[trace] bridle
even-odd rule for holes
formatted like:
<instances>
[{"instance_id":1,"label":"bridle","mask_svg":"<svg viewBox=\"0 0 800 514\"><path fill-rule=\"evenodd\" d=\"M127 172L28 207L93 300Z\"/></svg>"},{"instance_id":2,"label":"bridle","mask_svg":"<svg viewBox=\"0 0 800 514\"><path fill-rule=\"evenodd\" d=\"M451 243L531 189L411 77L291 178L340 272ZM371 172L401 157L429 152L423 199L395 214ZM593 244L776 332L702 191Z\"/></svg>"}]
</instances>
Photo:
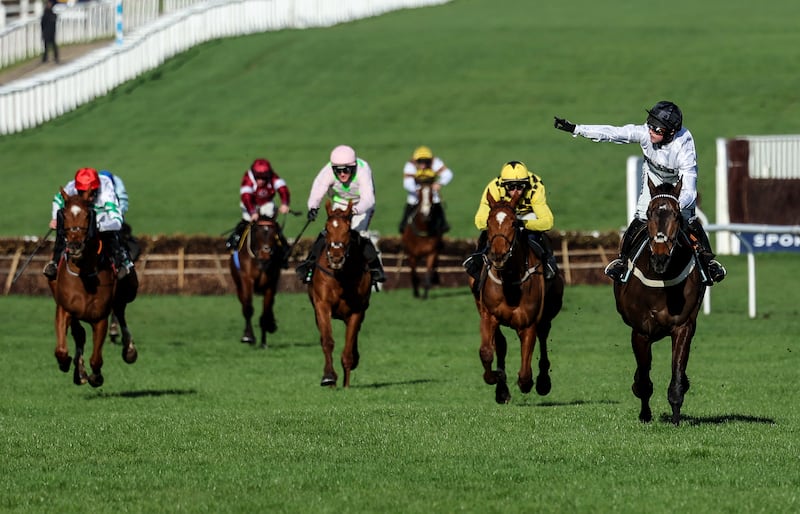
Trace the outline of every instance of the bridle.
<instances>
[{"instance_id":1,"label":"bridle","mask_svg":"<svg viewBox=\"0 0 800 514\"><path fill-rule=\"evenodd\" d=\"M338 240L332 240L331 230L326 230L326 237L327 242L326 247L326 256L330 267L334 270L338 270L342 268L349 254L350 246L350 241ZM349 235L352 216L342 211L338 213L336 209L329 217L328 223L334 223L338 221L343 221L347 228L343 233Z\"/></svg>"},{"instance_id":2,"label":"bridle","mask_svg":"<svg viewBox=\"0 0 800 514\"><path fill-rule=\"evenodd\" d=\"M651 253L656 254L656 246L664 245L666 248L666 254L671 255L677 245L677 240L680 224L680 207L678 198L671 194L663 193L653 196L651 199L647 214L648 222L653 218L655 209L666 209L671 207L671 211L678 214L675 215L677 228L671 236L663 232L660 226L658 231L649 237L649 242ZM654 205L658 199L664 199L669 202Z\"/></svg>"}]
</instances>

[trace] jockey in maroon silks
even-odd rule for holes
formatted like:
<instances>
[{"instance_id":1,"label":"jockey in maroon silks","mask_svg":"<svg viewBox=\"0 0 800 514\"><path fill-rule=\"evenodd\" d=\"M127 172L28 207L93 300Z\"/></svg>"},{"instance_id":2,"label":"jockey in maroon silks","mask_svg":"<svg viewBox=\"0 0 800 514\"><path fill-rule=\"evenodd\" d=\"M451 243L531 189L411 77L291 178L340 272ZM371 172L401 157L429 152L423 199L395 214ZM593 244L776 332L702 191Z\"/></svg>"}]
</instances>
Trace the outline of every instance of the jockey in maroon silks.
<instances>
[{"instance_id":1,"label":"jockey in maroon silks","mask_svg":"<svg viewBox=\"0 0 800 514\"><path fill-rule=\"evenodd\" d=\"M260 158L255 160L243 176L240 188L240 206L242 214L242 218L226 242L226 247L233 252L237 251L241 237L248 225L261 219L274 219L277 214L284 214L290 212L290 191L285 181L276 173L268 160ZM278 231L284 253L282 260L283 267L287 269L290 247L278 224ZM276 210L273 200L276 194L280 197L280 206Z\"/></svg>"}]
</instances>

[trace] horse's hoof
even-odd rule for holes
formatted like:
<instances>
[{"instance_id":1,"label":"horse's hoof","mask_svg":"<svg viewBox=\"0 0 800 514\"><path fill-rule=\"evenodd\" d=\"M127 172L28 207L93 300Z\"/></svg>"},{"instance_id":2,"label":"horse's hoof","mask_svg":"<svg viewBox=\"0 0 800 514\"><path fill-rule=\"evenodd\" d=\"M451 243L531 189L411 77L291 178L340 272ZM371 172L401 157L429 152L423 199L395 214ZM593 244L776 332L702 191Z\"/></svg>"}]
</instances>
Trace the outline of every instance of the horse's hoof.
<instances>
[{"instance_id":1,"label":"horse's hoof","mask_svg":"<svg viewBox=\"0 0 800 514\"><path fill-rule=\"evenodd\" d=\"M64 372L65 373L69 371L72 359L68 357L64 360L59 360L58 363L60 371Z\"/></svg>"},{"instance_id":2,"label":"horse's hoof","mask_svg":"<svg viewBox=\"0 0 800 514\"><path fill-rule=\"evenodd\" d=\"M104 382L104 377L100 374L92 374L88 379L89 384L93 387L96 388L102 386Z\"/></svg>"},{"instance_id":3,"label":"horse's hoof","mask_svg":"<svg viewBox=\"0 0 800 514\"><path fill-rule=\"evenodd\" d=\"M266 332L267 332L271 334L276 332L277 330L277 326L276 324L273 320L272 322L268 322L265 327Z\"/></svg>"},{"instance_id":4,"label":"horse's hoof","mask_svg":"<svg viewBox=\"0 0 800 514\"><path fill-rule=\"evenodd\" d=\"M74 374L73 375L73 383L76 385L83 385L87 383L88 379L85 373L80 373L76 367Z\"/></svg>"},{"instance_id":5,"label":"horse's hoof","mask_svg":"<svg viewBox=\"0 0 800 514\"><path fill-rule=\"evenodd\" d=\"M648 408L643 408L639 414L639 418L640 422L645 423L650 423L652 420L652 414L650 409Z\"/></svg>"},{"instance_id":6,"label":"horse's hoof","mask_svg":"<svg viewBox=\"0 0 800 514\"><path fill-rule=\"evenodd\" d=\"M509 389L505 383L502 382L497 384L496 389L496 403L501 404L506 404L510 403L511 397Z\"/></svg>"},{"instance_id":7,"label":"horse's hoof","mask_svg":"<svg viewBox=\"0 0 800 514\"><path fill-rule=\"evenodd\" d=\"M324 376L321 381L320 385L323 387L335 387L336 385L336 378L331 377L327 376Z\"/></svg>"},{"instance_id":8,"label":"horse's hoof","mask_svg":"<svg viewBox=\"0 0 800 514\"><path fill-rule=\"evenodd\" d=\"M267 344L266 342L259 344L259 349L264 350L268 349L267 348Z\"/></svg>"},{"instance_id":9,"label":"horse's hoof","mask_svg":"<svg viewBox=\"0 0 800 514\"><path fill-rule=\"evenodd\" d=\"M549 375L538 375L536 382L536 389L537 393L541 396L546 396L550 392L551 388L551 380Z\"/></svg>"},{"instance_id":10,"label":"horse's hoof","mask_svg":"<svg viewBox=\"0 0 800 514\"><path fill-rule=\"evenodd\" d=\"M131 346L127 348L123 348L122 353L122 357L124 361L128 364L132 364L136 361L138 357L138 353L135 347Z\"/></svg>"},{"instance_id":11,"label":"horse's hoof","mask_svg":"<svg viewBox=\"0 0 800 514\"><path fill-rule=\"evenodd\" d=\"M528 394L533 388L533 382L532 377L531 379L523 381L524 380L518 380L518 386L520 390L523 394Z\"/></svg>"},{"instance_id":12,"label":"horse's hoof","mask_svg":"<svg viewBox=\"0 0 800 514\"><path fill-rule=\"evenodd\" d=\"M240 341L241 341L241 343L249 344L253 344L255 343L255 339L254 337L245 335L244 337L243 335Z\"/></svg>"}]
</instances>

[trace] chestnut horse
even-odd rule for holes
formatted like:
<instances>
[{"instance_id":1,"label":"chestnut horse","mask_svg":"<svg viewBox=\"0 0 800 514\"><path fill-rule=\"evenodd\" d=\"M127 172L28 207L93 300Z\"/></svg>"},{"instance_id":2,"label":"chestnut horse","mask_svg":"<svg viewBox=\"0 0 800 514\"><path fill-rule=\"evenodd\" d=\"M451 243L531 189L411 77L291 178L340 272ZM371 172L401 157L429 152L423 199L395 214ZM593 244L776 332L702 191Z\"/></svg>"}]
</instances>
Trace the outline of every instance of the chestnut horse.
<instances>
[{"instance_id":1,"label":"chestnut horse","mask_svg":"<svg viewBox=\"0 0 800 514\"><path fill-rule=\"evenodd\" d=\"M433 181L419 181L418 202L408 219L402 235L402 242L411 272L411 279L414 297L420 297L419 287L420 283L420 278L417 272L417 262L424 259L425 269L422 298L427 299L429 291L432 286L436 272L436 266L442 243L442 234L433 228L431 216L433 201Z\"/></svg>"},{"instance_id":2,"label":"chestnut horse","mask_svg":"<svg viewBox=\"0 0 800 514\"><path fill-rule=\"evenodd\" d=\"M263 296L262 313L259 319L260 331L260 348L267 348L266 333L274 333L277 329L273 308L281 272L282 249L280 245L279 228L276 221L271 218L262 218L246 227L238 251L231 253L230 269L245 320L245 327L241 339L242 343L255 344L255 337L251 320L254 313L253 300L254 292Z\"/></svg>"},{"instance_id":3,"label":"chestnut horse","mask_svg":"<svg viewBox=\"0 0 800 514\"><path fill-rule=\"evenodd\" d=\"M672 409L672 423L678 426L685 393L689 388L689 380L686 374L691 342L696 330L696 320L705 291L693 248L687 234L683 231L679 198L682 180L675 185L663 184L657 187L648 179L651 198L647 211L647 239L634 246L634 256L628 263L628 271L622 283L615 283L613 288L617 309L625 323L631 327L631 342L637 365L632 386L633 394L641 400L640 421L649 422L653 419L649 403L653 390L650 374L652 357L651 344L667 336L672 338L672 373L667 396Z\"/></svg>"},{"instance_id":4,"label":"chestnut horse","mask_svg":"<svg viewBox=\"0 0 800 514\"><path fill-rule=\"evenodd\" d=\"M513 328L519 337L521 345L521 362L517 383L521 392L527 394L533 389L532 357L537 336L540 344L539 373L536 380L536 390L539 395L547 395L552 387L549 373L550 363L547 352L547 341L553 320L562 307L564 284L560 273L550 281L544 281L543 264L530 247L516 217L516 206L519 196L511 201L497 200L487 191L487 200L490 206L487 224L488 248L485 266L478 284L470 277L470 285L475 295L476 304L480 315L481 344L479 353L484 369L483 379L488 385L495 385L495 401L502 404L510 402L511 396L506 381L505 362L507 350L507 341L501 330L501 326ZM497 358L496 369L491 369L495 353Z\"/></svg>"},{"instance_id":5,"label":"chestnut horse","mask_svg":"<svg viewBox=\"0 0 800 514\"><path fill-rule=\"evenodd\" d=\"M88 382L94 387L102 386L104 380L101 370L103 363L102 350L107 331L109 315L114 308L123 329L122 359L129 364L136 361L138 354L125 321L125 305L135 297L138 284L135 275L127 277L120 284L130 279L124 286L119 286L110 262L102 253L102 245L97 231L93 203L80 195L68 195L62 187L60 193L65 201L63 211L63 229L66 235L66 248L64 257L59 261L56 279L48 282L56 304L55 326L57 339L55 354L61 371L67 372L72 361L74 365L73 381L77 386ZM81 321L91 324L93 349L90 359L91 375L87 375L84 360L86 333ZM74 359L70 357L66 339L68 329L72 331L76 352Z\"/></svg>"},{"instance_id":6,"label":"chestnut horse","mask_svg":"<svg viewBox=\"0 0 800 514\"><path fill-rule=\"evenodd\" d=\"M371 293L371 278L362 249L359 235L351 230L352 210L352 202L348 202L346 210L333 209L329 199L325 204L328 217L325 228L325 251L319 258L308 289L309 298L314 309L316 324L320 333L320 341L325 360L323 375L320 385L335 387L338 378L333 365L333 356L334 342L332 332L332 319L342 320L345 325L345 343L341 355L341 363L344 373L343 387L349 387L351 371L357 368L359 362L358 335L368 307Z\"/></svg>"}]
</instances>

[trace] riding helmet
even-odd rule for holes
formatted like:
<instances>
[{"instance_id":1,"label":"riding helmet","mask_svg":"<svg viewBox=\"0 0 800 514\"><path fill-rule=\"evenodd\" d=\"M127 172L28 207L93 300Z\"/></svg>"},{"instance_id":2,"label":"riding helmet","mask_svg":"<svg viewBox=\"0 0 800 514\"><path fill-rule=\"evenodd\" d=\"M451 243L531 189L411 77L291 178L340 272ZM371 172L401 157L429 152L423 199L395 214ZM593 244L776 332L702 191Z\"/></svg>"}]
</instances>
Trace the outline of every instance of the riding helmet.
<instances>
[{"instance_id":1,"label":"riding helmet","mask_svg":"<svg viewBox=\"0 0 800 514\"><path fill-rule=\"evenodd\" d=\"M529 172L525 164L519 161L510 161L503 165L500 174L500 180L503 182L510 182L529 181Z\"/></svg>"},{"instance_id":2,"label":"riding helmet","mask_svg":"<svg viewBox=\"0 0 800 514\"><path fill-rule=\"evenodd\" d=\"M681 131L683 118L680 108L672 102L668 101L660 101L647 111L648 115L647 123L662 127L674 133Z\"/></svg>"},{"instance_id":3,"label":"riding helmet","mask_svg":"<svg viewBox=\"0 0 800 514\"><path fill-rule=\"evenodd\" d=\"M345 145L339 145L333 149L330 155L330 161L333 166L352 166L356 165L356 155L355 151L352 147Z\"/></svg>"},{"instance_id":4,"label":"riding helmet","mask_svg":"<svg viewBox=\"0 0 800 514\"><path fill-rule=\"evenodd\" d=\"M433 160L433 155L432 151L429 147L425 146L420 146L414 150L412 157L412 161L427 160Z\"/></svg>"},{"instance_id":5,"label":"riding helmet","mask_svg":"<svg viewBox=\"0 0 800 514\"><path fill-rule=\"evenodd\" d=\"M81 168L76 172L75 179L75 188L79 191L92 191L100 188L100 181L97 170L93 168Z\"/></svg>"}]
</instances>

